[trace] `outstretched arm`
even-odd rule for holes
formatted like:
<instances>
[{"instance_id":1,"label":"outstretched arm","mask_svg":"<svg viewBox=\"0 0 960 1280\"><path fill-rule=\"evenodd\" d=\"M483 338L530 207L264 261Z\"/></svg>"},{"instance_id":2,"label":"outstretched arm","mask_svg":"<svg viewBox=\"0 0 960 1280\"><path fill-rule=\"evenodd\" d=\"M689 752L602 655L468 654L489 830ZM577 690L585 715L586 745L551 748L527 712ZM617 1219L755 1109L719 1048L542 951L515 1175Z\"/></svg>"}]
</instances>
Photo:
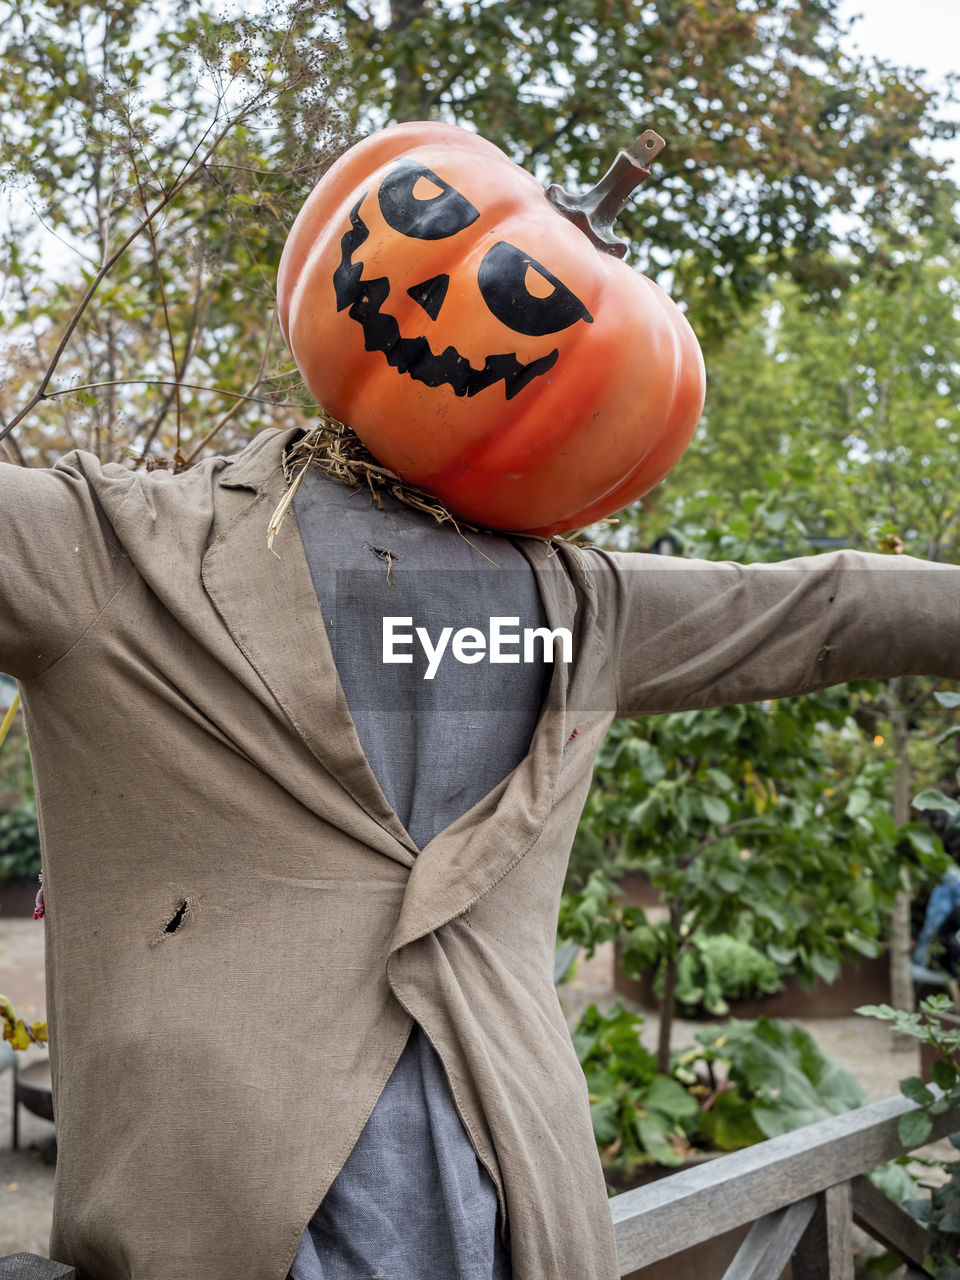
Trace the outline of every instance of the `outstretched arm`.
<instances>
[{"instance_id":1,"label":"outstretched arm","mask_svg":"<svg viewBox=\"0 0 960 1280\"><path fill-rule=\"evenodd\" d=\"M127 563L84 478L67 457L53 469L33 469L0 464L0 669L22 680L41 674L63 656L96 618L117 587Z\"/></svg>"},{"instance_id":2,"label":"outstretched arm","mask_svg":"<svg viewBox=\"0 0 960 1280\"><path fill-rule=\"evenodd\" d=\"M776 563L745 566L629 553L604 553L594 562L600 624L610 650L618 716L633 716L796 695L858 678L919 674L960 678L960 568L910 558L842 551Z\"/></svg>"}]
</instances>

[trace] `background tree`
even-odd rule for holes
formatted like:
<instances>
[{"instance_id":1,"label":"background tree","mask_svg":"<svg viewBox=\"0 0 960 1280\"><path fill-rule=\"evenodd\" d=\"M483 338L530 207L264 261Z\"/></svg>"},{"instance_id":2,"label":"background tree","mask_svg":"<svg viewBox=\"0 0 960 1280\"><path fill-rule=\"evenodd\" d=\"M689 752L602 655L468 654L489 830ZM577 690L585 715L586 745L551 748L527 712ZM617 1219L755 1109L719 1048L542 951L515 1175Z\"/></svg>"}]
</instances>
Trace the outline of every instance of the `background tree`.
<instances>
[{"instance_id":1,"label":"background tree","mask_svg":"<svg viewBox=\"0 0 960 1280\"><path fill-rule=\"evenodd\" d=\"M929 559L956 560L960 554L960 502L953 476L960 425L960 285L960 233L948 191L943 191L938 222L922 236L891 227L869 270L859 269L827 318L795 281L775 280L744 323L734 328L711 361L711 393L702 430L654 503L644 505L625 522L620 537L642 546L661 534L671 517L681 525L694 515L741 535L751 523L742 499L745 485L780 485L812 540L870 550L900 550ZM954 714L929 699L935 682L899 678L858 703L857 718L870 740L878 737L895 762L892 805L896 826L908 823L915 765L937 732L947 729ZM899 1008L912 1008L910 904L906 890L898 898L891 925L892 999Z\"/></svg>"},{"instance_id":2,"label":"background tree","mask_svg":"<svg viewBox=\"0 0 960 1280\"><path fill-rule=\"evenodd\" d=\"M711 342L774 272L787 274L818 298L843 285L858 261L870 260L895 213L917 229L933 221L939 170L926 153L926 141L953 128L935 119L935 97L914 74L843 53L837 0L564 0L563 4L522 0L390 0L389 12L365 0L342 3L354 84L367 122L438 118L475 128L541 177L575 185L597 179L616 148L630 142L646 126L655 127L669 143L642 195L620 221L638 248L637 265L672 282L673 295L685 301L698 334ZM841 262L831 252L841 239L851 255Z\"/></svg>"},{"instance_id":3,"label":"background tree","mask_svg":"<svg viewBox=\"0 0 960 1280\"><path fill-rule=\"evenodd\" d=\"M890 811L895 764L857 731L851 713L868 692L843 686L803 697L615 722L598 758L594 784L584 812L560 920L560 936L590 947L612 938L621 941L623 969L633 978L656 973L660 1016L657 1070L667 1072L678 983L703 988L699 999L716 1014L726 1012L712 942L723 935L728 962L735 951L742 972L762 973L750 949L782 973L833 982L843 961L880 952L899 895L931 883L948 865L939 842L928 828ZM807 551L805 529L793 510L806 504L800 488L786 498L773 488L740 494L744 530L720 532L714 524L705 538L694 543L690 524L680 530L692 552L709 559L770 560L777 543L787 552ZM643 869L660 889L667 912L664 918L621 900L614 882L623 871Z\"/></svg>"},{"instance_id":4,"label":"background tree","mask_svg":"<svg viewBox=\"0 0 960 1280\"><path fill-rule=\"evenodd\" d=\"M297 386L274 320L276 263L288 228L310 185L346 137L348 96L327 10L321 0L294 0L230 17L190 0L155 8L139 0L113 0L106 5L49 0L28 6L0 0L0 173L18 198L0 236L1 306L4 334L0 434L19 420L32 430L8 435L7 448L17 461L47 462L78 444L111 461L131 449L138 459L155 452L192 461L203 441L219 428L218 446L229 445L223 427L257 429L275 413L243 395L283 402ZM61 261L51 264L51 239L35 234L40 223L61 247ZM91 389L65 398L61 391L73 384ZM196 391L194 386L221 388L217 396Z\"/></svg>"}]
</instances>

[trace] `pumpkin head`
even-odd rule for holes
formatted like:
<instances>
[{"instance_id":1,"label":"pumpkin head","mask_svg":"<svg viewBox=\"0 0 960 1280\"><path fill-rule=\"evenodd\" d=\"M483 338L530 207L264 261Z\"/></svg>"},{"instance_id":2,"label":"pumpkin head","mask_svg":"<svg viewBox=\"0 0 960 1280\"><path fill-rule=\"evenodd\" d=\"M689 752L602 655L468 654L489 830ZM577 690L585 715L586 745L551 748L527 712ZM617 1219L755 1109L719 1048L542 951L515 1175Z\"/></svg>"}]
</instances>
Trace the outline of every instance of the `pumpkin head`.
<instances>
[{"instance_id":1,"label":"pumpkin head","mask_svg":"<svg viewBox=\"0 0 960 1280\"><path fill-rule=\"evenodd\" d=\"M350 426L377 459L408 481L436 494L453 514L488 528L546 535L583 526L633 502L662 480L686 447L702 411L705 374L697 340L681 312L658 286L594 243L548 200L540 184L489 142L456 126L422 122L393 126L363 140L334 164L309 196L288 237L279 269L278 299L281 330L310 390L327 411Z\"/></svg>"}]
</instances>

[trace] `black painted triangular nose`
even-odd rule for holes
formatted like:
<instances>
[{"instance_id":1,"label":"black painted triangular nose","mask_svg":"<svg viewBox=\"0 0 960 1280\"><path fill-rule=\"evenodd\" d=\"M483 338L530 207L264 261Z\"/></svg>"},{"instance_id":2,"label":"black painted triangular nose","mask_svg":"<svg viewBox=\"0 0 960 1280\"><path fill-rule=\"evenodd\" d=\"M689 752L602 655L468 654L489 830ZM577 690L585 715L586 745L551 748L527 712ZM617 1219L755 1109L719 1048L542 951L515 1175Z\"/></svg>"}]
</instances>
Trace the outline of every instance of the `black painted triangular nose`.
<instances>
[{"instance_id":1,"label":"black painted triangular nose","mask_svg":"<svg viewBox=\"0 0 960 1280\"><path fill-rule=\"evenodd\" d=\"M449 284L449 274L439 274L414 286L407 290L408 295L419 304L432 320L436 320L446 295Z\"/></svg>"}]
</instances>

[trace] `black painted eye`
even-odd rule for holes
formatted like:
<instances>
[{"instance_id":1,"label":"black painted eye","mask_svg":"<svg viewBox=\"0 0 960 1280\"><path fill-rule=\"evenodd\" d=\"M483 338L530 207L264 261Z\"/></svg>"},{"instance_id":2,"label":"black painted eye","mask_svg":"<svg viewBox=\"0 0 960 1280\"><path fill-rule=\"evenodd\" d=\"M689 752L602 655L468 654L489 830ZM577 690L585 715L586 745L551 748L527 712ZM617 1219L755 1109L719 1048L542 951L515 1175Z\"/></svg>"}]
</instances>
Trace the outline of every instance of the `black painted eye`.
<instances>
[{"instance_id":1,"label":"black painted eye","mask_svg":"<svg viewBox=\"0 0 960 1280\"><path fill-rule=\"evenodd\" d=\"M549 271L529 255L506 242L498 242L485 255L479 267L478 284L485 302L494 316L514 331L529 336L540 336L560 332L580 320L592 324L592 317L577 297Z\"/></svg>"},{"instance_id":2,"label":"black painted eye","mask_svg":"<svg viewBox=\"0 0 960 1280\"><path fill-rule=\"evenodd\" d=\"M435 240L449 237L465 229L479 217L479 211L449 184L426 167L409 161L401 161L384 179L379 192L379 204L386 222L395 230L408 237L426 240Z\"/></svg>"}]
</instances>

